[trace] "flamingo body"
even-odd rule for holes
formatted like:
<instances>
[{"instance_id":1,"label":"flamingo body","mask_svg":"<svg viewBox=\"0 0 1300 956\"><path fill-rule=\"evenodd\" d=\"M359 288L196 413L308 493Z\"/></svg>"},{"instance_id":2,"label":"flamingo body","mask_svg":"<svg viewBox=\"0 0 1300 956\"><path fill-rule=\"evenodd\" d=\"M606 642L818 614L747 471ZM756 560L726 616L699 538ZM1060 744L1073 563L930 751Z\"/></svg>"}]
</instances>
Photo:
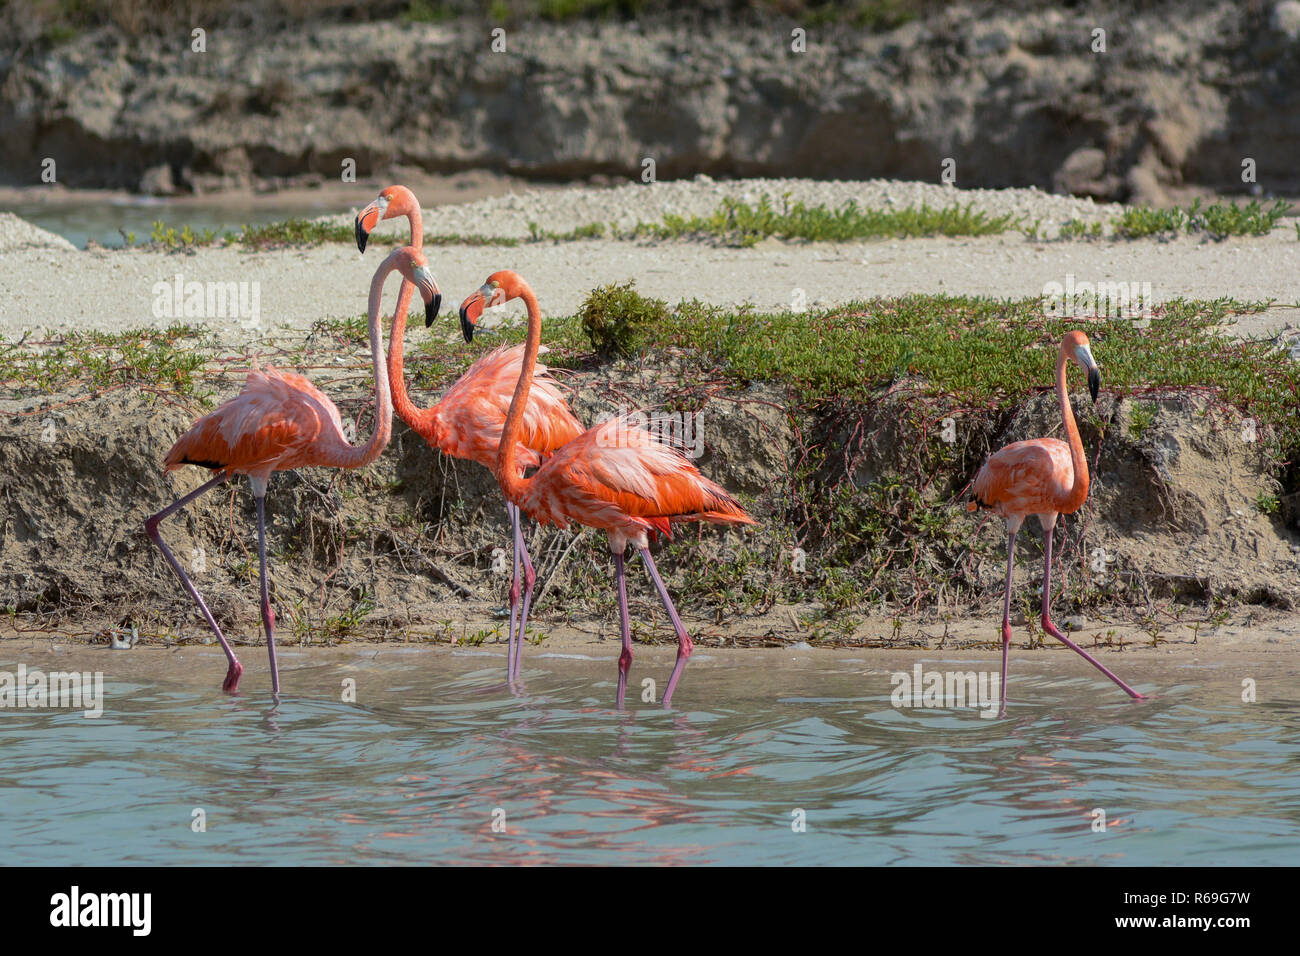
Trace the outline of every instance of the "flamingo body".
<instances>
[{"instance_id":1,"label":"flamingo body","mask_svg":"<svg viewBox=\"0 0 1300 956\"><path fill-rule=\"evenodd\" d=\"M1001 713L1005 714L1008 652L1011 635L1010 609L1016 537L1026 516L1037 515L1044 531L1045 551L1041 612L1042 629L1079 654L1133 698L1140 699L1140 695L1088 653L1061 633L1051 620L1050 603L1053 530L1058 515L1075 513L1086 500L1091 482L1082 442L1067 392L1066 373L1071 360L1087 370L1089 389L1095 402L1100 385L1100 371L1092 355L1087 335L1077 329L1063 336L1056 363L1056 391L1068 442L1053 438L1042 438L1012 443L995 452L981 468L971 484L972 500L967 509L987 508L1006 520L1008 549L1002 624Z\"/></svg>"},{"instance_id":2,"label":"flamingo body","mask_svg":"<svg viewBox=\"0 0 1300 956\"><path fill-rule=\"evenodd\" d=\"M477 360L434 407L422 409L413 404L406 389L403 366L405 327L413 287L403 282L390 336L388 367L394 407L398 415L430 444L449 456L474 461L491 469L495 465L505 418L524 361L525 347L501 347ZM547 454L582 432L582 426L570 411L557 384L545 366L538 365L538 387L525 408L516 448L521 468L536 467ZM510 588L510 632L508 640L508 682L515 681L536 576L523 536L517 508L507 499L507 510L512 528L514 571ZM378 197L357 213L354 223L359 252L364 253L370 231L381 221L406 215L410 228L410 246L421 249L424 236L419 202L409 188L396 184L383 189Z\"/></svg>"},{"instance_id":3,"label":"flamingo body","mask_svg":"<svg viewBox=\"0 0 1300 956\"><path fill-rule=\"evenodd\" d=\"M280 693L274 639L274 615L269 596L264 512L267 480L273 472L315 465L354 468L370 463L382 453L391 436L392 406L379 319L384 280L394 269L400 269L405 281L420 289L428 313L436 313L437 288L421 252L407 246L390 254L377 270L370 286L369 327L377 409L375 432L363 446L352 446L346 439L339 411L334 403L303 376L270 368L251 370L240 393L200 419L178 439L164 457L165 473L192 464L218 472L215 477L146 520L144 529L169 564L215 634L229 663L223 690L236 693L243 668L193 582L162 539L159 526L164 519L235 474L248 475L256 501L262 613L274 694Z\"/></svg>"},{"instance_id":4,"label":"flamingo body","mask_svg":"<svg viewBox=\"0 0 1300 956\"><path fill-rule=\"evenodd\" d=\"M340 414L335 404L305 377L270 367L251 371L240 393L197 421L177 440L164 459L164 471L172 471L189 464L230 473L265 478L275 471L336 462L339 450L347 445Z\"/></svg>"},{"instance_id":5,"label":"flamingo body","mask_svg":"<svg viewBox=\"0 0 1300 956\"><path fill-rule=\"evenodd\" d=\"M566 527L572 522L606 531L614 559L622 644L617 695L619 708L623 706L632 654L624 565L627 544L637 547L680 641L677 658L662 699L666 708L694 647L649 552L649 537L653 533L669 534L673 522L692 521L741 525L755 523L736 500L723 489L703 476L680 451L623 415L592 427L556 450L531 477L525 477L518 455L518 441L533 385L541 335L541 311L535 294L519 274L507 270L492 274L485 284L463 302L460 311L463 332L470 338L483 308L521 297L528 311L528 329L524 357L506 419L493 471L507 499L535 521Z\"/></svg>"},{"instance_id":6,"label":"flamingo body","mask_svg":"<svg viewBox=\"0 0 1300 956\"><path fill-rule=\"evenodd\" d=\"M1087 472L1083 472L1080 492L1075 490L1075 475L1069 444L1058 439L1040 438L1008 444L991 456L978 473L972 485L973 508L978 505L990 510L1018 526L1027 515L1051 515L1076 512L1086 498L1089 482Z\"/></svg>"},{"instance_id":7,"label":"flamingo body","mask_svg":"<svg viewBox=\"0 0 1300 956\"><path fill-rule=\"evenodd\" d=\"M727 491L703 476L683 454L651 433L620 416L589 429L557 450L525 485L515 503L534 520L567 529L571 522L606 531L611 540L611 549L622 551L628 543L644 549L651 533L669 535L672 522L701 521L724 524L754 524L753 520Z\"/></svg>"},{"instance_id":8,"label":"flamingo body","mask_svg":"<svg viewBox=\"0 0 1300 956\"><path fill-rule=\"evenodd\" d=\"M480 357L418 421L410 423L431 443L450 456L476 462L490 469L495 467L502 433L515 386L522 371L525 350L523 345L500 347ZM582 425L571 412L558 385L545 365L538 364L535 382L522 418L517 453L520 465L525 469L539 466L543 459L583 433Z\"/></svg>"}]
</instances>

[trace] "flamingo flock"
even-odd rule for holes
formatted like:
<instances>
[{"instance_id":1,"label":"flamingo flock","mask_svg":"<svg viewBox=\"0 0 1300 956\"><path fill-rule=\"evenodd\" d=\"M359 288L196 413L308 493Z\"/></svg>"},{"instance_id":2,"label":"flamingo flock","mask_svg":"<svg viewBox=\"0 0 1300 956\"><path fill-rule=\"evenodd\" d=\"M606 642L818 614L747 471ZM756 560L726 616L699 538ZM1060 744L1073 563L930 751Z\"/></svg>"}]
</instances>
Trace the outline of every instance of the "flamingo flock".
<instances>
[{"instance_id":1,"label":"flamingo flock","mask_svg":"<svg viewBox=\"0 0 1300 956\"><path fill-rule=\"evenodd\" d=\"M270 474L306 466L358 468L377 460L391 439L393 411L439 452L488 467L501 489L511 526L513 557L506 681L513 687L520 676L522 646L537 575L525 544L521 517L563 529L575 524L605 531L612 556L620 622L617 705L622 710L633 656L625 570L627 547L636 548L678 639L677 657L661 700L668 708L694 646L653 559L651 542L671 536L673 525L687 522L742 526L756 523L736 498L701 473L676 446L625 415L585 429L568 405L557 381L541 363L541 313L536 294L522 276L510 270L496 271L459 306L463 337L470 344L484 310L519 298L528 312L525 344L498 348L479 357L433 407L419 408L410 399L403 375L404 334L412 298L419 291L429 327L440 313L441 293L424 254L420 204L410 189L397 185L388 187L355 215L357 249L364 254L371 232L382 219L408 218L410 243L394 250L378 265L369 289L368 319L377 411L373 434L363 446L348 442L337 406L304 376L254 364L240 393L194 423L163 457L166 472L190 465L206 469L213 477L146 520L145 528L214 633L229 663L222 690L237 693L243 667L199 592L160 535L162 521L234 475L247 475L256 505L262 616L274 695L280 692L267 573L265 495ZM1090 476L1065 383L1071 361L1085 369L1094 402L1100 386L1100 373L1085 333L1073 330L1062 339L1056 367L1056 389L1068 441L1044 438L1010 444L991 456L972 482L969 509L984 508L1006 519L1008 556L1002 625L1001 710L1005 713L1014 546L1025 517L1036 514L1046 535L1041 621L1044 630L1079 654L1135 700L1141 695L1057 629L1049 617L1053 527L1058 515L1075 513L1087 498ZM385 354L380 317L386 279L397 271L401 281Z\"/></svg>"}]
</instances>

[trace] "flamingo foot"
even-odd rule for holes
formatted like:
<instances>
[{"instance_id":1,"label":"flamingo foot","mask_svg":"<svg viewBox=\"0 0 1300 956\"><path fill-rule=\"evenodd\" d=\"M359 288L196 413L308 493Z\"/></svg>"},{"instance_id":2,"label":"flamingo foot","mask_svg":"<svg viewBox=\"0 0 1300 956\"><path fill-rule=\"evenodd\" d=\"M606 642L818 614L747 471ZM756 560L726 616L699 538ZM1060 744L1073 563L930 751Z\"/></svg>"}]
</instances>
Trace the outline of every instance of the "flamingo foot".
<instances>
[{"instance_id":1,"label":"flamingo foot","mask_svg":"<svg viewBox=\"0 0 1300 956\"><path fill-rule=\"evenodd\" d=\"M236 694L238 690L238 685L243 672L243 667L241 663L236 660L232 660L229 665L228 671L222 686L223 692L232 695Z\"/></svg>"},{"instance_id":2,"label":"flamingo foot","mask_svg":"<svg viewBox=\"0 0 1300 956\"><path fill-rule=\"evenodd\" d=\"M1064 636L1056 627L1045 612L1040 620L1044 631L1052 636L1083 657L1119 687L1134 700L1145 700L1150 699L1132 688L1102 664L1077 645Z\"/></svg>"},{"instance_id":3,"label":"flamingo foot","mask_svg":"<svg viewBox=\"0 0 1300 956\"><path fill-rule=\"evenodd\" d=\"M633 658L630 649L625 647L621 652L618 661L618 669L617 706L620 711L624 707L628 676Z\"/></svg>"},{"instance_id":4,"label":"flamingo foot","mask_svg":"<svg viewBox=\"0 0 1300 956\"><path fill-rule=\"evenodd\" d=\"M664 709L669 708L675 688L694 649L693 642L688 634L683 633L679 641L679 648L674 668L671 674L662 702Z\"/></svg>"}]
</instances>

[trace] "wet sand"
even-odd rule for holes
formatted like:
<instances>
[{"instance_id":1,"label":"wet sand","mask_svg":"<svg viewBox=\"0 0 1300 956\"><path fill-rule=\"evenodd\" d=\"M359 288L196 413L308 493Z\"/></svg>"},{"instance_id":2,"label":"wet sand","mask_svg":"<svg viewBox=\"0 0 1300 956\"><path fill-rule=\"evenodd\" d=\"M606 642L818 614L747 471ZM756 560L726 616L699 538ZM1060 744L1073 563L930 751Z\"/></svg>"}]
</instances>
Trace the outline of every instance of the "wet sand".
<instances>
[{"instance_id":1,"label":"wet sand","mask_svg":"<svg viewBox=\"0 0 1300 956\"><path fill-rule=\"evenodd\" d=\"M1166 627L1156 647L1147 633L1129 624L1092 624L1068 636L1124 679L1147 689L1176 684L1193 672L1239 683L1247 676L1262 684L1270 675L1292 669L1300 621L1290 614L1254 611L1217 627L1202 626L1196 635L1189 626ZM832 666L858 669L889 692L888 675L916 666L997 671L1000 661L996 615L932 625L907 624L897 640L930 646L892 647L812 647L793 631L773 637L792 642L782 647L712 646L715 628L696 628L697 645L682 686L727 679L742 669L779 694L784 670ZM104 671L106 678L218 687L225 672L224 656L212 637L189 627L185 644L142 643L124 651L56 632L15 632L7 627L0 631L0 658L44 669ZM416 679L418 674L505 670L505 641L454 645L423 640L415 627L398 638L321 646L277 639L282 686L288 694L331 692L356 669L397 670ZM540 627L546 638L541 646L524 646L523 673L557 672L603 682L614 676L619 646L615 621L589 630ZM1051 637L1039 648L1029 649L1026 629L1013 628L1008 684L1013 687L1016 673L1093 682L1099 690L1110 686L1091 666ZM245 670L241 686L245 694L270 693L266 648L230 636ZM676 643L634 646L633 686L648 676L664 682L675 659ZM862 631L884 641L893 629L883 621L865 624ZM1295 688L1275 687L1272 694L1294 696ZM466 632L483 622L467 621Z\"/></svg>"}]
</instances>

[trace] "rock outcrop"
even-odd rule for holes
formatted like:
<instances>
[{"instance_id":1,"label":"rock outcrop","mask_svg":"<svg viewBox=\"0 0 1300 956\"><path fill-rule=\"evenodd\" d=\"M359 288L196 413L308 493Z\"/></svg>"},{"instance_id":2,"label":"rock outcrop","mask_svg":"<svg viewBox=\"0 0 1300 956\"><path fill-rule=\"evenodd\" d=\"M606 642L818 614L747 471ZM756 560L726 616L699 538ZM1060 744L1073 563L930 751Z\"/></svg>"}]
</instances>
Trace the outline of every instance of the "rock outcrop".
<instances>
[{"instance_id":1,"label":"rock outcrop","mask_svg":"<svg viewBox=\"0 0 1300 956\"><path fill-rule=\"evenodd\" d=\"M639 24L603 22L506 26L495 51L487 22L304 24L276 31L232 27L207 30L204 53L193 52L187 30L162 43L103 26L59 43L0 41L0 176L10 184L39 183L43 158L55 159L59 183L76 187L122 187L162 194L338 178L349 160L359 176L411 165L435 173L482 167L534 178L641 177L649 159L661 180L694 174L938 180L948 159L963 186L1034 185L1110 199L1159 200L1167 188L1193 184L1219 191L1300 192L1300 2L1185 2L1001 13L996 8L952 6L884 33L808 24L805 53L792 51L794 20L693 25L662 17Z\"/></svg>"}]
</instances>

